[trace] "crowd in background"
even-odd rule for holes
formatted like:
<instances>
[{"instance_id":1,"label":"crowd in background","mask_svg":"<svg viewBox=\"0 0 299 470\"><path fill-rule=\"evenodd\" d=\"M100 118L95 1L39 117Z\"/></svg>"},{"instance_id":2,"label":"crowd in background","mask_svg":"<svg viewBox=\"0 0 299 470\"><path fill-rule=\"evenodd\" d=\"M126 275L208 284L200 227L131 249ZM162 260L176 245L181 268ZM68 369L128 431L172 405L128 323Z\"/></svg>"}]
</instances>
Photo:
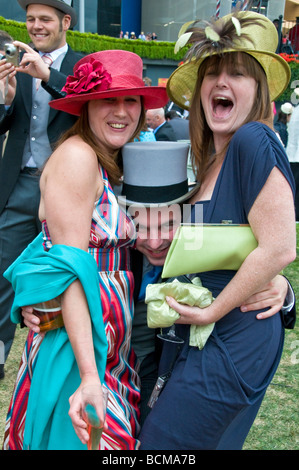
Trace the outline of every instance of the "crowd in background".
<instances>
[{"instance_id":1,"label":"crowd in background","mask_svg":"<svg viewBox=\"0 0 299 470\"><path fill-rule=\"evenodd\" d=\"M147 41L156 40L158 39L158 37L155 32L149 32L145 34L143 31L141 31L137 38L137 37L134 31L133 30L130 34L127 30L125 33L122 31L121 30L119 37L119 38L123 39L138 39Z\"/></svg>"}]
</instances>

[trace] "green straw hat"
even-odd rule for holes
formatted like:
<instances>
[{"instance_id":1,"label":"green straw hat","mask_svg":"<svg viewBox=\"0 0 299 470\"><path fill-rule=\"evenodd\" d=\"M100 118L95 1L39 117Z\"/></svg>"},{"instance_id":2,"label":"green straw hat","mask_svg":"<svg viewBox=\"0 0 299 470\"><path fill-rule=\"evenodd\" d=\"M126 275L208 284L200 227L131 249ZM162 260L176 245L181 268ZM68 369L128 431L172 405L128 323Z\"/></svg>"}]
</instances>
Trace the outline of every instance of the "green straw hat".
<instances>
[{"instance_id":1,"label":"green straw hat","mask_svg":"<svg viewBox=\"0 0 299 470\"><path fill-rule=\"evenodd\" d=\"M289 66L283 58L275 53L278 42L277 30L271 21L263 15L252 12L240 12L231 14L197 28L194 21L187 23L181 28L175 50L179 49L189 43L193 45L186 55L186 61L173 72L167 83L167 91L171 100L184 109L189 109L196 84L199 69L204 60L212 55L220 55L230 52L245 52L255 58L263 68L267 77L271 101L275 101L287 88L291 75Z\"/></svg>"}]
</instances>

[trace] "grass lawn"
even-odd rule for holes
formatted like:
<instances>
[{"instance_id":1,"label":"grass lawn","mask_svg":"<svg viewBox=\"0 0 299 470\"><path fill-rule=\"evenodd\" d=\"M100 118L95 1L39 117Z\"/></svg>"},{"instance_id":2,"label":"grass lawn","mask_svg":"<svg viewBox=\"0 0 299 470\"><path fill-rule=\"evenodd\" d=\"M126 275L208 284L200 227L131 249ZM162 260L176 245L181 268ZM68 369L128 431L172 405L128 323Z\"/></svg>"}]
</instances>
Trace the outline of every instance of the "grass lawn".
<instances>
[{"instance_id":1,"label":"grass lawn","mask_svg":"<svg viewBox=\"0 0 299 470\"><path fill-rule=\"evenodd\" d=\"M284 274L287 276L291 283L295 292L297 301L297 322L294 330L285 330L285 342L283 354L279 367L268 389L264 400L258 414L245 443L244 449L249 450L299 450L299 424L298 403L299 393L298 389L299 379L299 322L298 318L299 308L299 224L297 224L297 257L295 261L284 270Z\"/></svg>"},{"instance_id":2,"label":"grass lawn","mask_svg":"<svg viewBox=\"0 0 299 470\"><path fill-rule=\"evenodd\" d=\"M299 426L298 401L299 396L298 389L299 365L299 319L294 330L286 330L285 344L282 359L278 369L268 390L257 417L244 445L244 450L299 450L299 436L298 432ZM23 348L27 333L26 329L21 330L18 326L12 349L5 367L5 379L0 381L0 449L2 445L6 415ZM285 274L291 282L296 294L296 298L299 299L299 227L297 223L297 259L285 270ZM299 300L297 304L297 314L299 310Z\"/></svg>"}]
</instances>

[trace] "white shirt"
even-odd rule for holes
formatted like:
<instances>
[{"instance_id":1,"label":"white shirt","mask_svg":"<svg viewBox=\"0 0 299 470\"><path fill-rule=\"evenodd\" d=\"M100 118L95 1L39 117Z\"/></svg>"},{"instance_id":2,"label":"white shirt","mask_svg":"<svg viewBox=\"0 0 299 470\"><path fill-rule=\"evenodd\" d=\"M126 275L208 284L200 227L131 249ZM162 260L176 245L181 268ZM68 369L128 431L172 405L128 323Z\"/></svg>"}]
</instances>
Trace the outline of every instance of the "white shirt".
<instances>
[{"instance_id":1,"label":"white shirt","mask_svg":"<svg viewBox=\"0 0 299 470\"><path fill-rule=\"evenodd\" d=\"M58 70L60 70L61 64L67 52L68 48L68 44L65 44L64 46L49 53L39 52L40 56L42 56L46 54L47 56L52 57L51 58L53 62L51 66L51 68ZM31 156L26 164L26 167L35 167L37 166L32 156ZM34 79L33 82L32 86L34 91L36 87L36 79Z\"/></svg>"},{"instance_id":2,"label":"white shirt","mask_svg":"<svg viewBox=\"0 0 299 470\"><path fill-rule=\"evenodd\" d=\"M288 126L288 141L287 145L286 150L287 155L290 162L299 162L299 104L294 109L290 120Z\"/></svg>"}]
</instances>

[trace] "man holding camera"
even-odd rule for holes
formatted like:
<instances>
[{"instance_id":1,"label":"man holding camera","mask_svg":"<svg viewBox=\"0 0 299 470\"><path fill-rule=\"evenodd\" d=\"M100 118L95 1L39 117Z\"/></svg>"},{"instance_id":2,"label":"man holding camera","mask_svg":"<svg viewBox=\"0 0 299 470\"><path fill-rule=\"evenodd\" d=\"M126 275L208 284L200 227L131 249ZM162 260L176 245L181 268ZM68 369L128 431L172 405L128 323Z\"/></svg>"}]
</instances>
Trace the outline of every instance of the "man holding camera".
<instances>
[{"instance_id":1,"label":"man holding camera","mask_svg":"<svg viewBox=\"0 0 299 470\"><path fill-rule=\"evenodd\" d=\"M50 109L48 104L50 100L61 96L60 92L65 83L67 75L72 74L75 63L82 57L70 49L66 41L66 31L77 22L75 10L70 6L71 0L17 0L21 7L26 10L26 20L27 30L34 47L34 49L26 44L16 41L6 47L5 59L0 60L0 81L5 88L4 103L0 103L0 135L9 132L3 156L0 162L0 267L0 339L5 345L5 358L7 358L14 336L15 327L10 321L10 311L13 299L13 292L10 285L3 277L3 273L40 231L41 227L38 215L39 199L40 199L38 171L52 152L53 147L61 134L71 126L76 118L68 114ZM4 376L3 365L0 364L0 379Z\"/></svg>"}]
</instances>

